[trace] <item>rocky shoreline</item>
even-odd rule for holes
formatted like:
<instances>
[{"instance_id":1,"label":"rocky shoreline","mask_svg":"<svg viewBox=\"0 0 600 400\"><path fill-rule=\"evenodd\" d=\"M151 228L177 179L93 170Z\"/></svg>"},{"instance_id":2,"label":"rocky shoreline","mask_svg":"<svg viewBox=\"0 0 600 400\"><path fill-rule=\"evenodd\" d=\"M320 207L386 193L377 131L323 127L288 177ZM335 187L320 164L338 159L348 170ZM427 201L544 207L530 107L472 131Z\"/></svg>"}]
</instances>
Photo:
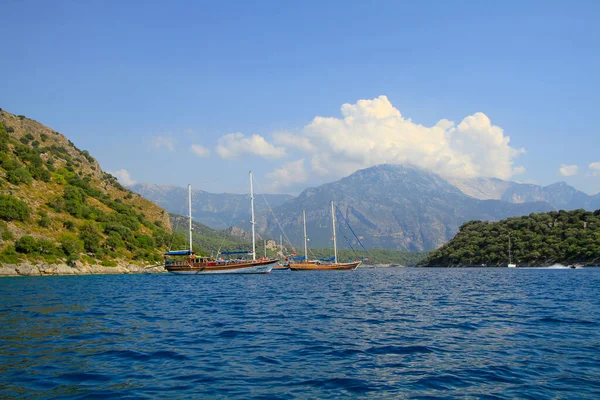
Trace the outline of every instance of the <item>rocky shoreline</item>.
<instances>
[{"instance_id":1,"label":"rocky shoreline","mask_svg":"<svg viewBox=\"0 0 600 400\"><path fill-rule=\"evenodd\" d=\"M66 264L32 263L24 263L20 264L6 264L0 265L0 277L37 276L81 275L102 274L131 274L154 273L165 273L167 272L162 265L156 266L143 266L132 264L120 264L116 266L88 265L77 263L72 266Z\"/></svg>"}]
</instances>

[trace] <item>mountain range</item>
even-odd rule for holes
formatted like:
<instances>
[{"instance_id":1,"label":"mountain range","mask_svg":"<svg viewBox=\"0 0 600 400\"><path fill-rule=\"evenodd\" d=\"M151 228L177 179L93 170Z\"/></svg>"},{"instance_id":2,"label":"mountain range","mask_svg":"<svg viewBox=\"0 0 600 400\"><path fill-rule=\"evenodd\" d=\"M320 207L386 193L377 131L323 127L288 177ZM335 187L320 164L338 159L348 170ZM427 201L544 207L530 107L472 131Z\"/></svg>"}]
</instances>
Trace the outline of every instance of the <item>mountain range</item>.
<instances>
[{"instance_id":1,"label":"mountain range","mask_svg":"<svg viewBox=\"0 0 600 400\"><path fill-rule=\"evenodd\" d=\"M452 238L462 223L471 220L496 221L510 217L554 210L584 208L590 210L600 208L600 195L591 196L577 190L563 182L544 186L484 178L465 180L447 180L435 174L410 165L380 165L356 172L338 181L307 189L298 196L282 195L264 195L271 209L258 202L261 196L257 195L257 231L273 238L285 235L292 244L302 249L303 237L301 215L306 210L309 247L331 247L331 226L330 201L334 200L340 213L338 226L343 230L345 218L366 247L416 251L431 250L437 248ZM246 229L250 228L247 208L243 203L249 196L233 194L214 194L198 191L193 200L193 218L216 229L234 225ZM155 185L136 185L131 189L174 213L186 213L187 196L184 188ZM342 246L357 245L357 240L348 228L338 241ZM232 211L241 200L243 209L233 216Z\"/></svg>"},{"instance_id":2,"label":"mountain range","mask_svg":"<svg viewBox=\"0 0 600 400\"><path fill-rule=\"evenodd\" d=\"M249 221L250 200L248 194L233 194L229 193L217 194L196 189L192 189L192 214L195 221L215 229L226 229L244 220ZM188 188L170 185L160 185L148 183L138 183L128 187L133 191L150 200L171 213L182 215L188 215ZM264 213L270 209L276 207L293 198L293 196L286 194L256 194L255 199L255 210L257 214Z\"/></svg>"},{"instance_id":3,"label":"mountain range","mask_svg":"<svg viewBox=\"0 0 600 400\"><path fill-rule=\"evenodd\" d=\"M600 193L593 195L589 195L574 188L564 182L558 182L545 186L507 181L495 178L477 178L473 179L454 179L449 181L466 194L479 199L492 199L506 201L512 203L523 203L537 201L544 201L549 203L557 210L573 210L578 209L595 210L600 208Z\"/></svg>"}]
</instances>

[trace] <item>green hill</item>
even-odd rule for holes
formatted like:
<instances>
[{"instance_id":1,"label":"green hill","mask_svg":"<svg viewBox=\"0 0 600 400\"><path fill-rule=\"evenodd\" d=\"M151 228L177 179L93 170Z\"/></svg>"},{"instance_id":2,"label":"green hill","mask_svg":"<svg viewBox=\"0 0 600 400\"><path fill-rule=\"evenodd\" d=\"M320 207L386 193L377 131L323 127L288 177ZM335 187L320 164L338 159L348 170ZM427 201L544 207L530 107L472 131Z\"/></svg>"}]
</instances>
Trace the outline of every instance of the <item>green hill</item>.
<instances>
[{"instance_id":1,"label":"green hill","mask_svg":"<svg viewBox=\"0 0 600 400\"><path fill-rule=\"evenodd\" d=\"M121 263L144 265L153 264L162 260L162 252L174 241L182 241L180 237L173 237L168 214L158 206L121 186L113 176L102 171L98 163L88 151L79 149L63 135L41 124L22 115L18 116L0 110L0 263L8 264L34 263L38 262L114 266Z\"/></svg>"},{"instance_id":2,"label":"green hill","mask_svg":"<svg viewBox=\"0 0 600 400\"><path fill-rule=\"evenodd\" d=\"M420 266L464 266L471 265L506 266L508 262L508 239L510 233L512 260L519 265L540 266L551 265L556 263L598 265L600 261L600 210L589 212L581 209L572 211L555 211L512 218L497 222L470 221L462 225L457 235L450 241L437 250L433 251L427 259L420 263Z\"/></svg>"}]
</instances>

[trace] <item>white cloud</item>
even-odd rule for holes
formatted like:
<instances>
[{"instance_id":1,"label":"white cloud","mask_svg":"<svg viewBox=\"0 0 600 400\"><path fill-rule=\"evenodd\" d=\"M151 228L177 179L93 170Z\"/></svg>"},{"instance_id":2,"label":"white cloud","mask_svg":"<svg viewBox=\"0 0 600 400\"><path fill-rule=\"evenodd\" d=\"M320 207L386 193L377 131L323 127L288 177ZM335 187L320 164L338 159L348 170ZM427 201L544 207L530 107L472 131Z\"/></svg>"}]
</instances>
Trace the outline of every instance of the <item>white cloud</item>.
<instances>
[{"instance_id":1,"label":"white cloud","mask_svg":"<svg viewBox=\"0 0 600 400\"><path fill-rule=\"evenodd\" d=\"M171 151L175 151L174 150L175 139L171 137L160 136L156 136L151 138L151 143L152 147L157 148L166 148Z\"/></svg>"},{"instance_id":2,"label":"white cloud","mask_svg":"<svg viewBox=\"0 0 600 400\"><path fill-rule=\"evenodd\" d=\"M297 149L301 151L312 152L316 150L307 137L303 137L293 134L289 132L277 132L273 134L274 142L280 145Z\"/></svg>"},{"instance_id":3,"label":"white cloud","mask_svg":"<svg viewBox=\"0 0 600 400\"><path fill-rule=\"evenodd\" d=\"M282 158L287 154L284 147L276 147L269 143L260 135L254 134L250 137L246 137L243 133L233 133L225 135L218 140L218 144L216 150L219 155L223 158L228 159L245 154L251 154L266 158Z\"/></svg>"},{"instance_id":4,"label":"white cloud","mask_svg":"<svg viewBox=\"0 0 600 400\"><path fill-rule=\"evenodd\" d=\"M116 177L121 184L127 186L133 185L137 182L131 178L130 174L127 170L123 169L122 169L112 172L108 172L112 175Z\"/></svg>"},{"instance_id":5,"label":"white cloud","mask_svg":"<svg viewBox=\"0 0 600 400\"><path fill-rule=\"evenodd\" d=\"M308 175L304 166L305 159L300 159L296 161L287 163L271 172L265 176L272 181L269 185L268 191L278 191L282 188L286 188L294 185L298 183L305 183L308 179Z\"/></svg>"},{"instance_id":6,"label":"white cloud","mask_svg":"<svg viewBox=\"0 0 600 400\"><path fill-rule=\"evenodd\" d=\"M576 165L569 165L561 164L561 165L559 169L559 175L564 176L573 176L577 174L578 170L578 166Z\"/></svg>"},{"instance_id":7,"label":"white cloud","mask_svg":"<svg viewBox=\"0 0 600 400\"><path fill-rule=\"evenodd\" d=\"M308 154L311 171L324 177L337 178L347 175L359 169L385 163L398 164L409 163L434 172L446 177L472 178L477 177L494 177L505 179L524 172L524 167L514 165L514 159L526 150L510 147L510 137L506 136L503 129L492 124L488 116L480 112L466 117L457 125L452 121L442 119L432 126L423 126L403 117L400 111L391 104L385 95L371 100L360 100L354 104L344 104L341 108L342 118L316 116L297 136L288 133L278 133L274 135L276 143L285 145L288 151L294 150Z\"/></svg>"},{"instance_id":8,"label":"white cloud","mask_svg":"<svg viewBox=\"0 0 600 400\"><path fill-rule=\"evenodd\" d=\"M197 156L202 157L206 157L210 155L210 150L207 148L203 146L195 144L194 143L191 147L192 152L196 154Z\"/></svg>"},{"instance_id":9,"label":"white cloud","mask_svg":"<svg viewBox=\"0 0 600 400\"><path fill-rule=\"evenodd\" d=\"M588 165L589 170L590 169L593 176L600 176L600 162L593 162Z\"/></svg>"}]
</instances>

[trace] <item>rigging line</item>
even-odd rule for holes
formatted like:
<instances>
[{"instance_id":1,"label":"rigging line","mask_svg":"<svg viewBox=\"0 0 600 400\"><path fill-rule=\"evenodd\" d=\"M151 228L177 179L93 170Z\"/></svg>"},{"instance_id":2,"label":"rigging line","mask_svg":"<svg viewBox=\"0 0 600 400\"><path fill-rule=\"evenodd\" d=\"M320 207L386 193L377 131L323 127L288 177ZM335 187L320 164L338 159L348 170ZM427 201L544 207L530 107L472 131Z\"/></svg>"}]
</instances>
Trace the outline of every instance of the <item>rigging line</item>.
<instances>
[{"instance_id":1,"label":"rigging line","mask_svg":"<svg viewBox=\"0 0 600 400\"><path fill-rule=\"evenodd\" d=\"M351 242L346 235L341 229L340 232L346 241L351 250L352 253L355 257L356 259L356 253L354 248L351 243Z\"/></svg>"},{"instance_id":2,"label":"rigging line","mask_svg":"<svg viewBox=\"0 0 600 400\"><path fill-rule=\"evenodd\" d=\"M237 201L236 206L232 215L230 222L228 226L229 227L233 228L233 221L240 204L241 198L244 196L239 196ZM227 237L227 235L223 235L223 237L217 251L217 255L219 254L224 244ZM229 235L230 237L231 235L231 231Z\"/></svg>"},{"instance_id":3,"label":"rigging line","mask_svg":"<svg viewBox=\"0 0 600 400\"><path fill-rule=\"evenodd\" d=\"M360 245L367 254L369 254L367 249L364 246L350 225L349 222L343 214L342 214L340 209L339 209L336 204L336 206L335 206L338 212L342 217L344 220L346 224L357 240Z\"/></svg>"},{"instance_id":4,"label":"rigging line","mask_svg":"<svg viewBox=\"0 0 600 400\"><path fill-rule=\"evenodd\" d=\"M264 191L253 176L253 181L254 181L256 185L258 190L260 190L264 200L276 223L282 233L284 237L291 247L294 253L296 250L294 246L289 239L286 233L283 229L266 198Z\"/></svg>"},{"instance_id":5,"label":"rigging line","mask_svg":"<svg viewBox=\"0 0 600 400\"><path fill-rule=\"evenodd\" d=\"M168 251L170 251L172 247L175 237L176 231L179 226L180 223L184 217L182 213L183 213L183 209L187 206L184 203L180 208L180 213L178 214L173 214L175 217L175 227L172 227L172 231L171 240L169 244ZM166 194L166 191L164 189L157 185L158 190L162 192L164 194ZM171 219L170 215L172 214L168 213L169 215L169 220ZM178 218L178 217L182 217L183 218Z\"/></svg>"}]
</instances>

